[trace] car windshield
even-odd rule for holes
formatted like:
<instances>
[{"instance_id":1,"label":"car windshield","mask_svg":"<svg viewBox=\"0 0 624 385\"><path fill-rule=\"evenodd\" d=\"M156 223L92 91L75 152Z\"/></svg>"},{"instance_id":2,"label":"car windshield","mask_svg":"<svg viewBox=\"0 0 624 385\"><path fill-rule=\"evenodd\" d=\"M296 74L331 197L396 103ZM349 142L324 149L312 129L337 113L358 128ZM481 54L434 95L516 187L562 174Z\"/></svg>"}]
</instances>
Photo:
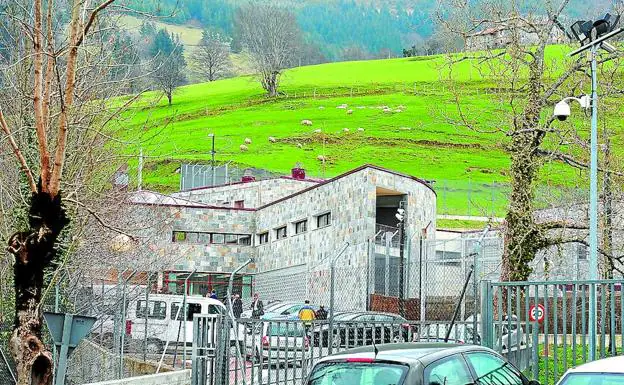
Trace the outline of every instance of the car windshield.
<instances>
[{"instance_id":1,"label":"car windshield","mask_svg":"<svg viewBox=\"0 0 624 385\"><path fill-rule=\"evenodd\" d=\"M288 309L294 305L292 304L282 304L280 305L270 309L270 312L273 313L280 313Z\"/></svg>"},{"instance_id":2,"label":"car windshield","mask_svg":"<svg viewBox=\"0 0 624 385\"><path fill-rule=\"evenodd\" d=\"M624 374L617 373L570 373L564 377L558 385L624 385Z\"/></svg>"},{"instance_id":3,"label":"car windshield","mask_svg":"<svg viewBox=\"0 0 624 385\"><path fill-rule=\"evenodd\" d=\"M407 372L407 366L383 363L367 363L345 362L325 362L317 365L310 375L308 385L401 385Z\"/></svg>"}]
</instances>

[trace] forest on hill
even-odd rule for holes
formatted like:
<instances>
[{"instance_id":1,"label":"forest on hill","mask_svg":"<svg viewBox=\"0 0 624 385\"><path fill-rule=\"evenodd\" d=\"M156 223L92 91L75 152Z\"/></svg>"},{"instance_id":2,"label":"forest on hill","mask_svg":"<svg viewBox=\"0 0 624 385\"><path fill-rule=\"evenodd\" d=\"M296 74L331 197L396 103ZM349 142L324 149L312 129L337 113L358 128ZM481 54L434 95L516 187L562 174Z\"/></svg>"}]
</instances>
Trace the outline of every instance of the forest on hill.
<instances>
[{"instance_id":1,"label":"forest on hill","mask_svg":"<svg viewBox=\"0 0 624 385\"><path fill-rule=\"evenodd\" d=\"M436 53L443 48L436 33L435 15L437 11L438 0L281 0L270 2L282 4L294 13L307 43L315 47L322 57L314 61L356 60L400 56L403 48L417 46L421 50L420 54ZM160 0L147 2L140 0L128 0L129 7L160 16L160 20L173 24L190 25L201 28L215 30L233 39L232 47L235 51L240 48L235 29L236 8L247 1L237 0L214 0L210 1L198 0ZM566 16L571 19L593 14L609 8L613 0L596 0L589 3L582 0L571 0ZM529 13L538 8L543 8L541 0L524 0L518 2L522 10ZM492 0L477 0L476 3L490 4ZM461 44L457 42L457 50L462 49Z\"/></svg>"}]
</instances>

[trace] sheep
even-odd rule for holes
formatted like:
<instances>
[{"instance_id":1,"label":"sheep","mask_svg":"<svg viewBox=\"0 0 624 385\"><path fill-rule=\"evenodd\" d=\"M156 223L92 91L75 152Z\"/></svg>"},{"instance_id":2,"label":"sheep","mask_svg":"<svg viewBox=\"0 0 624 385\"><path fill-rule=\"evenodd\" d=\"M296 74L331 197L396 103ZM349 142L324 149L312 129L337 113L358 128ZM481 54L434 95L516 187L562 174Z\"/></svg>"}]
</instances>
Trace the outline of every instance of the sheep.
<instances>
[{"instance_id":1,"label":"sheep","mask_svg":"<svg viewBox=\"0 0 624 385\"><path fill-rule=\"evenodd\" d=\"M250 145L252 142L253 141L249 138L245 138L244 142L246 145Z\"/></svg>"},{"instance_id":2,"label":"sheep","mask_svg":"<svg viewBox=\"0 0 624 385\"><path fill-rule=\"evenodd\" d=\"M302 147L303 149L303 145L301 143L297 143L297 147L301 149Z\"/></svg>"},{"instance_id":3,"label":"sheep","mask_svg":"<svg viewBox=\"0 0 624 385\"><path fill-rule=\"evenodd\" d=\"M301 121L301 125L308 126L312 126L312 124L313 124L311 120L305 119Z\"/></svg>"},{"instance_id":4,"label":"sheep","mask_svg":"<svg viewBox=\"0 0 624 385\"><path fill-rule=\"evenodd\" d=\"M321 110L325 109L325 107L323 106L319 106L318 109Z\"/></svg>"},{"instance_id":5,"label":"sheep","mask_svg":"<svg viewBox=\"0 0 624 385\"><path fill-rule=\"evenodd\" d=\"M323 131L321 129L317 129L315 130L314 131L315 134L319 134Z\"/></svg>"},{"instance_id":6,"label":"sheep","mask_svg":"<svg viewBox=\"0 0 624 385\"><path fill-rule=\"evenodd\" d=\"M346 104L342 104L336 107L338 109L345 109L349 106Z\"/></svg>"},{"instance_id":7,"label":"sheep","mask_svg":"<svg viewBox=\"0 0 624 385\"><path fill-rule=\"evenodd\" d=\"M364 132L364 128L359 127L357 130L359 132Z\"/></svg>"},{"instance_id":8,"label":"sheep","mask_svg":"<svg viewBox=\"0 0 624 385\"><path fill-rule=\"evenodd\" d=\"M317 158L318 161L324 162L326 161L326 157L323 155L318 155Z\"/></svg>"},{"instance_id":9,"label":"sheep","mask_svg":"<svg viewBox=\"0 0 624 385\"><path fill-rule=\"evenodd\" d=\"M353 110L351 109L350 109L345 112L349 115L353 114Z\"/></svg>"},{"instance_id":10,"label":"sheep","mask_svg":"<svg viewBox=\"0 0 624 385\"><path fill-rule=\"evenodd\" d=\"M276 138L271 136L268 138L269 142L274 143L276 143Z\"/></svg>"},{"instance_id":11,"label":"sheep","mask_svg":"<svg viewBox=\"0 0 624 385\"><path fill-rule=\"evenodd\" d=\"M401 113L402 111L402 110L398 108L393 112L397 113Z\"/></svg>"},{"instance_id":12,"label":"sheep","mask_svg":"<svg viewBox=\"0 0 624 385\"><path fill-rule=\"evenodd\" d=\"M392 112L392 109L388 107L384 107L386 108L383 108L383 112L386 113Z\"/></svg>"},{"instance_id":13,"label":"sheep","mask_svg":"<svg viewBox=\"0 0 624 385\"><path fill-rule=\"evenodd\" d=\"M249 149L248 148L246 145L242 144L241 143L240 148L239 146L241 152L245 152Z\"/></svg>"},{"instance_id":14,"label":"sheep","mask_svg":"<svg viewBox=\"0 0 624 385\"><path fill-rule=\"evenodd\" d=\"M348 132L350 131L349 128L343 128L343 132L347 133Z\"/></svg>"}]
</instances>

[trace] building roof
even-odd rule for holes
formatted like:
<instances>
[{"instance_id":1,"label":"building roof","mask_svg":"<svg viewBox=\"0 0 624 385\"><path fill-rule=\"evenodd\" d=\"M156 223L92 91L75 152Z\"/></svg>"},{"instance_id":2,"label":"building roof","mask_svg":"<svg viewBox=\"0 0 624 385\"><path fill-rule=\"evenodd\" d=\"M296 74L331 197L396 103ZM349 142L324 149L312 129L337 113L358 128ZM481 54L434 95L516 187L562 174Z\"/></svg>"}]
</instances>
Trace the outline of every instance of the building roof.
<instances>
[{"instance_id":1,"label":"building roof","mask_svg":"<svg viewBox=\"0 0 624 385\"><path fill-rule=\"evenodd\" d=\"M289 199L317 188L334 182L348 176L366 169L373 169L401 177L413 180L425 186L437 195L430 182L419 178L370 164L366 164L327 180L307 179L299 179L288 177L273 178L276 179L289 179L314 183L312 186L308 187L289 195L268 203L257 208L240 208L221 206L207 205L199 202L145 190L136 192L132 194L130 200L132 203L144 205L155 205L185 207L190 207L212 209L251 211L259 210ZM227 185L203 187L194 190L206 189L239 184L245 184L260 182L259 180L254 182L238 182Z\"/></svg>"},{"instance_id":2,"label":"building roof","mask_svg":"<svg viewBox=\"0 0 624 385\"><path fill-rule=\"evenodd\" d=\"M292 194L276 200L260 207L257 209L262 209L281 202L290 199L295 196L299 195L317 188L334 182L345 177L369 168L388 173L401 177L410 179L422 184L433 192L437 197L437 194L429 182L419 178L370 164L366 164L330 179L322 182Z\"/></svg>"}]
</instances>

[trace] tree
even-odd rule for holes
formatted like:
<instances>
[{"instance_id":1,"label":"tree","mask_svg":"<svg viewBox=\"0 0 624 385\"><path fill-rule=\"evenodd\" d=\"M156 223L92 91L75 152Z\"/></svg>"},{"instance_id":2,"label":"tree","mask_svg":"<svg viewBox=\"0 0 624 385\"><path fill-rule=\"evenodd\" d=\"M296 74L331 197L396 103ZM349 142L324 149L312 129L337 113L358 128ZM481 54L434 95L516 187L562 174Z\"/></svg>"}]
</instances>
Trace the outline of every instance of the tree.
<instances>
[{"instance_id":1,"label":"tree","mask_svg":"<svg viewBox=\"0 0 624 385\"><path fill-rule=\"evenodd\" d=\"M104 0L95 4L81 0L62 2L67 8L57 7L54 0L12 0L4 3L0 13L0 29L9 35L10 46L0 73L5 80L0 93L0 158L2 166L8 166L0 175L0 200L3 234L8 234L7 251L12 260L14 292L14 325L10 341L11 351L16 362L19 385L50 384L52 379L52 354L42 338L43 323L41 312L43 292L52 281L58 266L65 264L83 223L81 215L88 214L99 223L103 218L88 204L108 191L101 177L110 172L109 159L105 156L109 138L118 134L117 127L110 123L136 98L129 98L121 104L110 103L111 99L123 92L128 73L116 70L127 65L111 59L111 24L105 22L111 5L116 0ZM111 71L115 71L115 79L110 78Z\"/></svg>"},{"instance_id":2,"label":"tree","mask_svg":"<svg viewBox=\"0 0 624 385\"><path fill-rule=\"evenodd\" d=\"M300 31L295 17L290 11L275 5L254 3L242 6L237 12L236 29L240 40L251 61L252 67L258 75L261 85L270 97L277 96L280 78L283 71L296 63L296 52L300 39Z\"/></svg>"},{"instance_id":3,"label":"tree","mask_svg":"<svg viewBox=\"0 0 624 385\"><path fill-rule=\"evenodd\" d=\"M171 105L173 93L177 87L185 84L186 78L184 71L186 66L186 62L183 55L183 46L179 39L179 37L173 34L170 35L165 29L160 29L155 36L149 51L152 58L153 78L159 89L166 95L169 105Z\"/></svg>"},{"instance_id":4,"label":"tree","mask_svg":"<svg viewBox=\"0 0 624 385\"><path fill-rule=\"evenodd\" d=\"M510 158L509 176L511 189L504 227L504 251L501 269L501 281L527 281L532 271L530 264L538 252L551 246L572 242L586 244L584 237L577 234L570 235L570 230L580 230L587 234L587 224L577 218L542 218L537 215L535 204L535 190L546 167L555 165L585 170L589 167L582 154L586 156L587 142L573 126L563 125L552 116L551 109L554 102L572 94L588 91L588 79L584 71L589 65L584 56L571 59L547 60L546 53L553 30L559 28L558 20L568 5L569 0L560 0L556 6L547 1L538 8L524 14L515 2L494 5L487 3L477 6L450 0L441 2L438 14L443 30L453 37L459 36L465 39L476 32L490 28L506 30L500 42L501 49L483 52L449 55L451 81L458 87L455 92L456 113L451 119L452 123L483 133L503 134L508 140L504 147ZM468 111L462 101L461 82L455 82L453 65L466 61L479 63L481 79L491 85L491 95L485 111ZM487 114L495 115L495 123L488 125L484 119L476 120L471 116ZM534 39L535 44L525 45L526 38Z\"/></svg>"},{"instance_id":5,"label":"tree","mask_svg":"<svg viewBox=\"0 0 624 385\"><path fill-rule=\"evenodd\" d=\"M195 72L199 73L201 76L209 81L213 81L228 76L232 67L230 56L230 40L217 32L212 32L205 29L202 33L202 38L196 50L193 55L194 63L193 63Z\"/></svg>"}]
</instances>

